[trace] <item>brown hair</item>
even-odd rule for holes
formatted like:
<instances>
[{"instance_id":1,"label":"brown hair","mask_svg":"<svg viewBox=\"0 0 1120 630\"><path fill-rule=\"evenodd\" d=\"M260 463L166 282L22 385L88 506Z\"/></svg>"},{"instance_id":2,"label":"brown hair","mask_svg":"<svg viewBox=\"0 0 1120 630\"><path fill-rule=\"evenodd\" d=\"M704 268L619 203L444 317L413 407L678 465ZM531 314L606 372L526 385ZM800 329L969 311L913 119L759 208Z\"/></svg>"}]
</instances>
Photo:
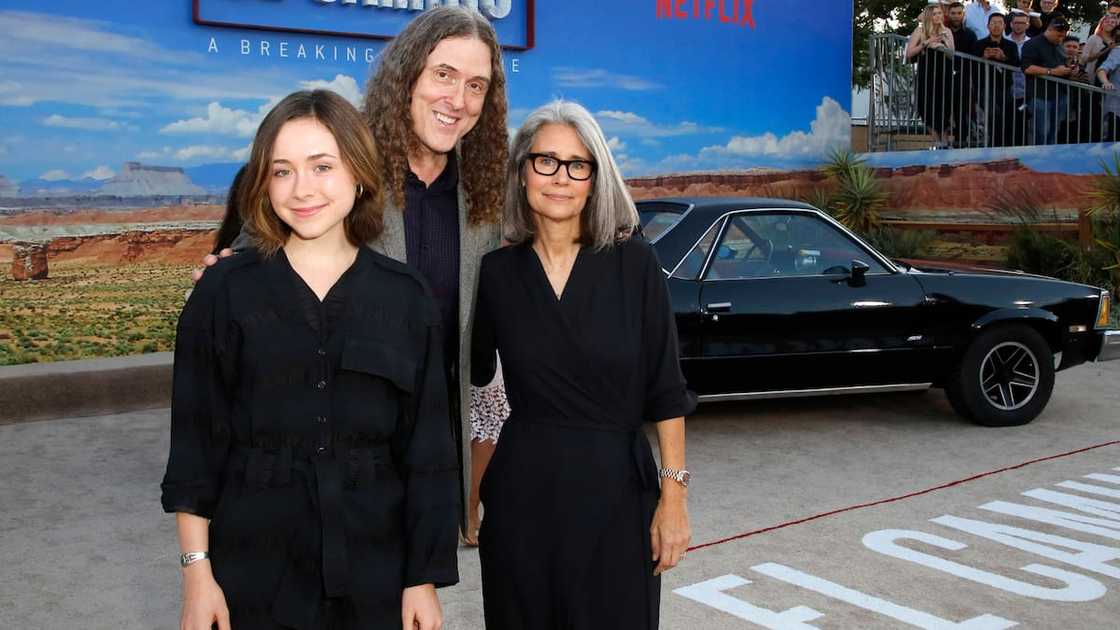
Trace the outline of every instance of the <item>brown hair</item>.
<instances>
[{"instance_id":1,"label":"brown hair","mask_svg":"<svg viewBox=\"0 0 1120 630\"><path fill-rule=\"evenodd\" d=\"M468 220L471 224L492 223L498 220L504 196L504 170L508 154L508 145L506 83L500 49L495 31L485 17L471 9L455 6L442 6L426 11L410 23L383 51L378 67L367 85L364 103L364 112L369 126L383 151L383 179L394 204L403 209L406 176L409 171L408 156L420 147L409 113L411 94L431 52L444 38L476 38L489 48L491 59L491 80L480 117L475 127L462 138L459 148L461 155L459 176L469 204Z\"/></svg>"},{"instance_id":2,"label":"brown hair","mask_svg":"<svg viewBox=\"0 0 1120 630\"><path fill-rule=\"evenodd\" d=\"M267 193L272 170L271 161L277 135L287 122L308 117L319 122L331 132L339 147L341 160L350 171L362 191L343 223L348 241L359 247L379 235L382 229L382 185L380 160L370 132L358 111L340 95L328 90L295 91L278 103L265 117L259 127L253 143L243 185L241 210L247 231L253 236L255 247L266 256L271 256L285 244L292 230L276 216Z\"/></svg>"}]
</instances>

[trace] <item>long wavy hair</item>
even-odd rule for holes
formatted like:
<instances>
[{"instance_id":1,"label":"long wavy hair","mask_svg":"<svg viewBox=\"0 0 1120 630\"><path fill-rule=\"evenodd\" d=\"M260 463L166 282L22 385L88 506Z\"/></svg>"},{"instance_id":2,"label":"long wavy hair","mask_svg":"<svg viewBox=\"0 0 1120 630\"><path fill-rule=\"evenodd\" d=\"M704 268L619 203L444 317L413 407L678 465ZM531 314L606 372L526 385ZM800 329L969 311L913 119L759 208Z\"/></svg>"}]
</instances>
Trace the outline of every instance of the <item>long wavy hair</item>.
<instances>
[{"instance_id":1,"label":"long wavy hair","mask_svg":"<svg viewBox=\"0 0 1120 630\"><path fill-rule=\"evenodd\" d=\"M504 170L508 155L508 146L506 81L500 48L495 31L487 19L473 9L457 6L440 6L426 11L411 22L384 50L372 78L368 81L364 103L364 114L382 153L386 190L395 205L403 210L406 175L409 171L408 155L420 149L420 141L414 131L410 114L411 94L431 52L443 39L467 37L479 40L489 49L491 58L491 79L481 114L475 127L460 140L459 177L467 197L469 224L498 222L504 197Z\"/></svg>"}]
</instances>

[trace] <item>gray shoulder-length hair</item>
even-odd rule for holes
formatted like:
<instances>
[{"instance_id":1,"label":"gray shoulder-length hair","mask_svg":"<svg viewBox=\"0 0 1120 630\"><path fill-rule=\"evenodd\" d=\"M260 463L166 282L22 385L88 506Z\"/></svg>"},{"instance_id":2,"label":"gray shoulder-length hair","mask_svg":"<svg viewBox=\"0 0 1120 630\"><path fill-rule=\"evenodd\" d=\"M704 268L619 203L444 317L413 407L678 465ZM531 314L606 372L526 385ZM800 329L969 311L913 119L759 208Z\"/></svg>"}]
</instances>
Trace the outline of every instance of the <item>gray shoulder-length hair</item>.
<instances>
[{"instance_id":1,"label":"gray shoulder-length hair","mask_svg":"<svg viewBox=\"0 0 1120 630\"><path fill-rule=\"evenodd\" d=\"M522 181L521 172L538 130L545 124L564 124L574 129L595 163L595 168L590 195L580 217L580 242L599 250L626 239L633 233L640 220L635 205L625 184L602 131L595 119L584 107L572 101L556 100L538 108L529 115L516 134L512 143L508 168L504 219L506 238L512 242L517 243L532 239L535 232L533 216Z\"/></svg>"}]
</instances>

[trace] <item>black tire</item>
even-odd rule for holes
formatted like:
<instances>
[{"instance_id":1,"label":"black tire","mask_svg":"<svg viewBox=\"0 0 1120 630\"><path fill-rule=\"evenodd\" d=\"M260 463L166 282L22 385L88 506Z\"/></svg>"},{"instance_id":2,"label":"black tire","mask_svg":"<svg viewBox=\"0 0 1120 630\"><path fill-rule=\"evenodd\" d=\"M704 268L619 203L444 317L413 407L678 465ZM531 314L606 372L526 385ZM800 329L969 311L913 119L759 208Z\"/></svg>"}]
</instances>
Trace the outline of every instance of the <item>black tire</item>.
<instances>
[{"instance_id":1,"label":"black tire","mask_svg":"<svg viewBox=\"0 0 1120 630\"><path fill-rule=\"evenodd\" d=\"M958 414L980 425L998 427L1022 425L1028 423L1038 416L1049 401L1053 389L1055 372L1052 353L1045 339L1033 328L1019 324L998 326L984 331L970 344L957 368L947 381L945 387L948 400Z\"/></svg>"}]
</instances>

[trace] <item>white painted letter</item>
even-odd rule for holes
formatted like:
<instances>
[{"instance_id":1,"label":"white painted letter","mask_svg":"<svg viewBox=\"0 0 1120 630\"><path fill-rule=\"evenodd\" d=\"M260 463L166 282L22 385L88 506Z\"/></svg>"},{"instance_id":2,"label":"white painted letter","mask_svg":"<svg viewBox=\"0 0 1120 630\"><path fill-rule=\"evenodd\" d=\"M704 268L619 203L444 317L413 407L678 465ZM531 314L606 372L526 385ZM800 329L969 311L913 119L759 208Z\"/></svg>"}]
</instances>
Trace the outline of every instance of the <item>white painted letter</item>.
<instances>
[{"instance_id":1,"label":"white painted letter","mask_svg":"<svg viewBox=\"0 0 1120 630\"><path fill-rule=\"evenodd\" d=\"M886 601L780 564L772 563L764 563L750 568L755 571L784 582L798 586L919 628L934 630L965 629L972 630L1001 630L1015 626L1017 623L990 614L986 614L957 623L920 611Z\"/></svg>"},{"instance_id":2,"label":"white painted letter","mask_svg":"<svg viewBox=\"0 0 1120 630\"><path fill-rule=\"evenodd\" d=\"M1109 519L1093 517L1039 507L1001 501L995 501L979 506L982 509L1028 519L1082 532L1093 534L1120 541L1120 522Z\"/></svg>"},{"instance_id":3,"label":"white painted letter","mask_svg":"<svg viewBox=\"0 0 1120 630\"><path fill-rule=\"evenodd\" d=\"M1115 484L1120 484L1120 476L1107 474L1093 473L1084 476L1085 478Z\"/></svg>"},{"instance_id":4,"label":"white painted letter","mask_svg":"<svg viewBox=\"0 0 1120 630\"><path fill-rule=\"evenodd\" d=\"M288 57L288 42L281 40L279 48L279 56L284 58Z\"/></svg>"},{"instance_id":5,"label":"white painted letter","mask_svg":"<svg viewBox=\"0 0 1120 630\"><path fill-rule=\"evenodd\" d=\"M300 44L298 49L297 52L297 58L306 58L307 56L306 50L303 44Z\"/></svg>"},{"instance_id":6,"label":"white painted letter","mask_svg":"<svg viewBox=\"0 0 1120 630\"><path fill-rule=\"evenodd\" d=\"M246 39L240 40L241 46L241 54L246 55L250 54L251 48L250 41Z\"/></svg>"},{"instance_id":7,"label":"white painted letter","mask_svg":"<svg viewBox=\"0 0 1120 630\"><path fill-rule=\"evenodd\" d=\"M1015 594L1042 600L1075 602L1096 600L1107 592L1103 584L1090 577L1039 564L1033 564L1020 568L1026 572L1063 582L1067 585L1062 588L1049 588L1012 579L901 546L895 541L902 540L913 540L951 551L957 551L967 548L966 544L923 532L911 530L895 530L889 529L869 533L862 538L865 546L879 553L918 564Z\"/></svg>"},{"instance_id":8,"label":"white painted letter","mask_svg":"<svg viewBox=\"0 0 1120 630\"><path fill-rule=\"evenodd\" d=\"M1092 494L1114 498L1120 498L1120 490L1089 484L1072 481L1066 481L1055 484L1057 486Z\"/></svg>"},{"instance_id":9,"label":"white painted letter","mask_svg":"<svg viewBox=\"0 0 1120 630\"><path fill-rule=\"evenodd\" d=\"M208 48L208 53L213 53L218 52L218 46L214 37L211 37Z\"/></svg>"},{"instance_id":10,"label":"white painted letter","mask_svg":"<svg viewBox=\"0 0 1120 630\"><path fill-rule=\"evenodd\" d=\"M260 56L270 56L270 43L265 40L261 40L260 45Z\"/></svg>"},{"instance_id":11,"label":"white painted letter","mask_svg":"<svg viewBox=\"0 0 1120 630\"><path fill-rule=\"evenodd\" d=\"M519 73L519 59L516 58L511 60L511 73Z\"/></svg>"},{"instance_id":12,"label":"white painted letter","mask_svg":"<svg viewBox=\"0 0 1120 630\"><path fill-rule=\"evenodd\" d=\"M824 615L820 612L805 606L799 606L779 612L755 606L738 598L727 595L723 591L752 583L736 575L729 574L689 586L674 589L674 593L742 619L773 630L811 630L818 627L804 623Z\"/></svg>"},{"instance_id":13,"label":"white painted letter","mask_svg":"<svg viewBox=\"0 0 1120 630\"><path fill-rule=\"evenodd\" d=\"M1120 568L1105 563L1120 558L1120 549L1081 541L1036 531L952 516L945 515L931 520L936 523L980 536L1031 553L1062 562L1111 577L1120 579ZM1077 550L1077 554L1063 551L1050 545Z\"/></svg>"},{"instance_id":14,"label":"white painted letter","mask_svg":"<svg viewBox=\"0 0 1120 630\"><path fill-rule=\"evenodd\" d=\"M1039 488L1021 493L1025 496L1048 502L1073 508L1083 512L1113 519L1120 520L1120 504L1094 499L1085 498L1080 496Z\"/></svg>"}]
</instances>

